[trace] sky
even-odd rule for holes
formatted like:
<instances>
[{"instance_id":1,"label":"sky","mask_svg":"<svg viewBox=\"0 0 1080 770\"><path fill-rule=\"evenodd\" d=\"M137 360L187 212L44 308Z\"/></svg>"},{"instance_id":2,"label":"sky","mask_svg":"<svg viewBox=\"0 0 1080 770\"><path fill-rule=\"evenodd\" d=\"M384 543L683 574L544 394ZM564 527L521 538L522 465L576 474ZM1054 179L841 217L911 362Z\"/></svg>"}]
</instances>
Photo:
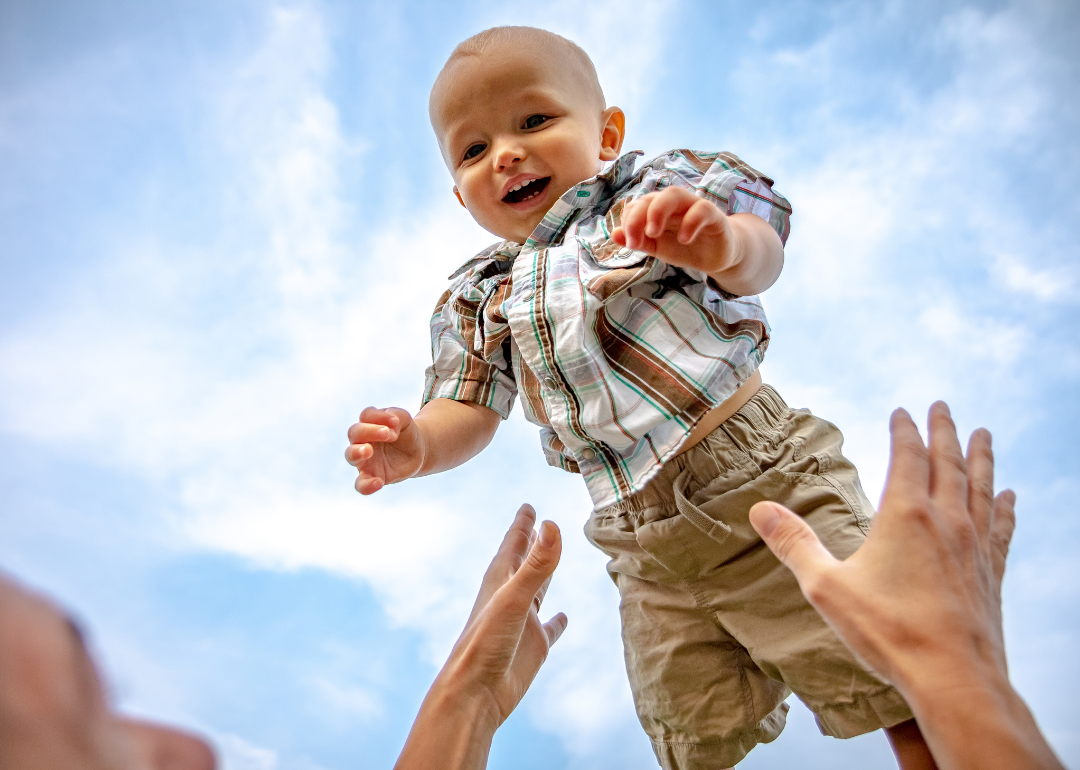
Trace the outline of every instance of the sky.
<instances>
[{"instance_id":1,"label":"sky","mask_svg":"<svg viewBox=\"0 0 1080 770\"><path fill-rule=\"evenodd\" d=\"M487 563L522 501L562 527L566 551L544 607L569 615L569 626L519 709L495 738L490 768L651 768L656 762L635 717L622 663L616 591L581 530L591 507L581 479L545 465L535 431L517 409L485 452L460 469L358 496L343 457L346 430L366 405L418 407L430 353L426 320L450 273L493 239L457 205L426 116L430 83L457 42L491 25L539 25L578 41L593 57L609 102L627 111L626 147L652 156L676 147L732 151L773 179L795 208L782 278L762 297L774 332L762 372L787 400L839 425L872 500L884 483L890 410L903 405L921 421L931 401L946 398L964 433L982 425L994 432L999 486L1017 490L1019 521L1003 595L1011 677L1064 762L1080 767L1080 661L1080 521L1072 492L1080 483L1080 262L1073 239L1080 212L1080 10L1071 0L1014 2L792 0L751 4L719 0L460 2L1 0L0 5L0 567L52 595L83 621L119 708L204 731L230 770L335 770L390 767L426 689L461 628ZM786 732L739 767L892 768L891 753L880 733L844 742L823 737L795 698Z\"/></svg>"}]
</instances>

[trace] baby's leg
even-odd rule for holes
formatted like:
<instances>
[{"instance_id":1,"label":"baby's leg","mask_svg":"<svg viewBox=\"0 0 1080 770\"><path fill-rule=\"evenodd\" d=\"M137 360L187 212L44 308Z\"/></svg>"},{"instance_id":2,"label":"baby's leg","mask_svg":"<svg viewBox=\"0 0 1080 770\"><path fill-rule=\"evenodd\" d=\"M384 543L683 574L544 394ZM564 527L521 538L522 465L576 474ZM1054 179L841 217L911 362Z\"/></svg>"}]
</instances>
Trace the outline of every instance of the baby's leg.
<instances>
[{"instance_id":1,"label":"baby's leg","mask_svg":"<svg viewBox=\"0 0 1080 770\"><path fill-rule=\"evenodd\" d=\"M937 770L937 766L915 720L911 719L886 729L889 740L901 770Z\"/></svg>"}]
</instances>

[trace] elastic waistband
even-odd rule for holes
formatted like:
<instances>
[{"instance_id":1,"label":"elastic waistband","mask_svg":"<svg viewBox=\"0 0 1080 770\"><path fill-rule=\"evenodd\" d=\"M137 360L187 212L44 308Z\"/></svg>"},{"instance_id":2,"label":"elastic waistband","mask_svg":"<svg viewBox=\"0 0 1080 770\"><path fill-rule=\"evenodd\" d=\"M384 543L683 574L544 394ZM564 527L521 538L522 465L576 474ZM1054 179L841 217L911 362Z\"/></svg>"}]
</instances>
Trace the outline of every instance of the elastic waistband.
<instances>
[{"instance_id":1,"label":"elastic waistband","mask_svg":"<svg viewBox=\"0 0 1080 770\"><path fill-rule=\"evenodd\" d=\"M675 479L686 469L699 478L718 477L739 466L745 453L781 435L783 421L790 410L783 398L769 385L763 384L754 396L735 413L689 450L667 462L646 486L628 498L594 512L593 516L608 517L645 512L657 508L669 508L674 505L673 488ZM646 513L645 520L653 518Z\"/></svg>"},{"instance_id":2,"label":"elastic waistband","mask_svg":"<svg viewBox=\"0 0 1080 770\"><path fill-rule=\"evenodd\" d=\"M730 418L723 423L702 443L722 432L740 449L748 450L760 445L762 441L773 437L779 432L781 423L789 411L789 407L776 390L767 384L763 384L752 398Z\"/></svg>"}]
</instances>

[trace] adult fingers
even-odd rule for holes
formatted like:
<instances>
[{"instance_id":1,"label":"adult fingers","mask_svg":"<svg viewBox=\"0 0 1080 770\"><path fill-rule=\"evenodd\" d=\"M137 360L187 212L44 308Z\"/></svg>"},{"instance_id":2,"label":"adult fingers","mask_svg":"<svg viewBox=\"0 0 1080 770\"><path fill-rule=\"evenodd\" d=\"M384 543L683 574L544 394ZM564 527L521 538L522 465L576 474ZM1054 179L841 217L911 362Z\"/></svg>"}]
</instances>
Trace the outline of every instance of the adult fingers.
<instances>
[{"instance_id":1,"label":"adult fingers","mask_svg":"<svg viewBox=\"0 0 1080 770\"><path fill-rule=\"evenodd\" d=\"M568 619L566 614L559 612L548 621L542 625L546 635L549 648L559 639L565 630L568 624Z\"/></svg>"},{"instance_id":2,"label":"adult fingers","mask_svg":"<svg viewBox=\"0 0 1080 770\"><path fill-rule=\"evenodd\" d=\"M668 227L671 217L683 211L687 206L688 201L679 194L681 188L669 188L651 198L646 216L645 235L650 238L656 239L660 237Z\"/></svg>"},{"instance_id":3,"label":"adult fingers","mask_svg":"<svg viewBox=\"0 0 1080 770\"><path fill-rule=\"evenodd\" d=\"M526 558L514 574L498 592L499 598L508 617L524 616L532 605L535 597L550 578L558 564L561 554L561 536L557 527L553 522L545 521L540 525L539 534L533 543Z\"/></svg>"},{"instance_id":4,"label":"adult fingers","mask_svg":"<svg viewBox=\"0 0 1080 770\"><path fill-rule=\"evenodd\" d=\"M509 570L503 580L517 570L528 552L534 537L535 510L530 504L523 504L519 508L511 525L504 537L489 569L489 573L498 564L505 563Z\"/></svg>"},{"instance_id":5,"label":"adult fingers","mask_svg":"<svg viewBox=\"0 0 1080 770\"><path fill-rule=\"evenodd\" d=\"M970 436L967 453L967 489L968 509L978 537L984 548L988 549L994 510L994 462L991 433L984 429L978 429Z\"/></svg>"},{"instance_id":6,"label":"adult fingers","mask_svg":"<svg viewBox=\"0 0 1080 770\"><path fill-rule=\"evenodd\" d=\"M912 419L906 410L899 408L892 413L890 420L890 457L885 487L883 492L881 510L885 513L891 506L886 504L893 498L898 503L902 501L908 503L914 498L926 501L929 484L929 460L927 450Z\"/></svg>"},{"instance_id":7,"label":"adult fingers","mask_svg":"<svg viewBox=\"0 0 1080 770\"><path fill-rule=\"evenodd\" d=\"M519 568L530 548L533 538L533 527L535 520L535 512L531 505L524 504L518 510L484 576L475 602L466 625L468 627L494 594Z\"/></svg>"},{"instance_id":8,"label":"adult fingers","mask_svg":"<svg viewBox=\"0 0 1080 770\"><path fill-rule=\"evenodd\" d=\"M772 502L759 502L752 507L749 514L751 524L777 558L793 572L807 598L813 605L819 576L828 568L838 563L822 544L817 536L804 520L783 506Z\"/></svg>"},{"instance_id":9,"label":"adult fingers","mask_svg":"<svg viewBox=\"0 0 1080 770\"><path fill-rule=\"evenodd\" d=\"M967 511L967 467L948 406L941 400L931 405L928 418L930 469L929 491L933 500L946 504L940 507L944 511Z\"/></svg>"},{"instance_id":10,"label":"adult fingers","mask_svg":"<svg viewBox=\"0 0 1080 770\"><path fill-rule=\"evenodd\" d=\"M994 500L992 521L990 535L990 553L992 566L997 587L999 592L1006 566L1006 562L1015 527L1015 508L1016 496L1013 491L1007 489L1000 493Z\"/></svg>"},{"instance_id":11,"label":"adult fingers","mask_svg":"<svg viewBox=\"0 0 1080 770\"><path fill-rule=\"evenodd\" d=\"M546 579L534 597L533 605L537 612L539 611L551 582L551 576Z\"/></svg>"}]
</instances>

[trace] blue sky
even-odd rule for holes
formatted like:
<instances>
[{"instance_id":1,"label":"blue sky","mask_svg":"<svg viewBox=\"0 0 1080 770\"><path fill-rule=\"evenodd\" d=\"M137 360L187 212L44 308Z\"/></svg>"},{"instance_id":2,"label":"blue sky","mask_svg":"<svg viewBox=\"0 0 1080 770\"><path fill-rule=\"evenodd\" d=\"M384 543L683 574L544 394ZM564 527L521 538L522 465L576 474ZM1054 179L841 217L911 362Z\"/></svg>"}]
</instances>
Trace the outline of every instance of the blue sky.
<instances>
[{"instance_id":1,"label":"blue sky","mask_svg":"<svg viewBox=\"0 0 1080 770\"><path fill-rule=\"evenodd\" d=\"M568 613L571 624L521 708L495 740L492 768L649 768L655 763L634 716L622 666L615 590L580 530L590 506L580 479L545 466L534 430L516 412L482 456L457 471L358 497L343 459L344 431L366 404L416 406L428 357L426 317L452 269L492 240L456 204L426 118L427 90L445 58L460 39L495 23L542 25L580 42L595 59L608 99L628 111L627 148L730 150L771 176L796 209L784 276L763 298L775 333L762 372L789 400L839 424L872 498L880 492L887 454L887 414L898 404L921 416L934 398L947 398L965 432L983 424L994 431L1001 483L1018 490L1020 520L1004 594L1011 674L1065 762L1080 765L1080 711L1072 692L1080 680L1080 520L1076 515L1080 365L1080 268L1073 234L1080 215L1080 13L1072 2L691 2L405 3L164 0L152 3L5 1L0 16L0 565L57 596L86 620L121 707L206 730L233 770L332 770L390 766L417 705L461 626L486 563L518 504L527 500L564 528L567 552L545 606ZM745 768L892 766L881 735L842 742L821 737L798 704L783 737L749 756Z\"/></svg>"}]
</instances>

